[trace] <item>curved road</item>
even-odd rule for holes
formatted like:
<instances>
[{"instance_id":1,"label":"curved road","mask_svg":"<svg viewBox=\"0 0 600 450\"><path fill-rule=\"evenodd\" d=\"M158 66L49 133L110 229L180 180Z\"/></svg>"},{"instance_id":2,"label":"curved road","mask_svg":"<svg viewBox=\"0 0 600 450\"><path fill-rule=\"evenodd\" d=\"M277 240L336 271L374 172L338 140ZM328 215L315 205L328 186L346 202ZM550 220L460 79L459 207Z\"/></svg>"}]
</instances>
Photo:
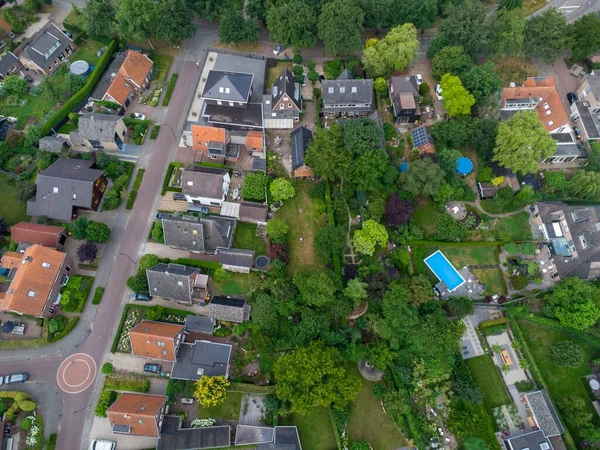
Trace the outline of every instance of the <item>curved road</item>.
<instances>
[{"instance_id":1,"label":"curved road","mask_svg":"<svg viewBox=\"0 0 600 450\"><path fill-rule=\"evenodd\" d=\"M63 405L57 448L68 449L83 448L87 441L82 441L83 436L90 431L91 420L86 421L86 415L91 418L95 401L101 389L100 385L92 389L98 380L97 375L108 351L121 315L126 292L126 279L135 267L126 255L136 259L139 254L146 239L151 215L171 154L177 148L175 136L181 127L187 105L191 100L190 95L194 90L200 76L200 69L194 61L184 61L179 73L179 77L169 107L161 124L162 129L154 145L142 183L138 192L138 196L122 234L106 284L102 302L95 312L95 316L88 330L83 330L84 338L78 344L75 338L39 349L2 350L2 373L25 371L29 373L31 382L45 382L57 387L57 372L60 365L69 355L76 353L88 354L94 360L97 368L95 379L88 380L90 386L81 392L74 394L68 394L61 390ZM82 324L74 331L81 331ZM86 331L90 336L85 337Z\"/></svg>"}]
</instances>

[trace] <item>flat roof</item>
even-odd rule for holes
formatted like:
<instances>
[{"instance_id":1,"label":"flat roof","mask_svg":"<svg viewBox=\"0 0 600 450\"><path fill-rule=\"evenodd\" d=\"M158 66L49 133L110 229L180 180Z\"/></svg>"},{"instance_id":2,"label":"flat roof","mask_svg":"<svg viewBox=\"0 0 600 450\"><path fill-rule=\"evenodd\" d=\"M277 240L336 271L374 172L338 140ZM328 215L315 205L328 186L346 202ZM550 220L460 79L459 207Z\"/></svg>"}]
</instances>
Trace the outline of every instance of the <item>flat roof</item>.
<instances>
[{"instance_id":1,"label":"flat roof","mask_svg":"<svg viewBox=\"0 0 600 450\"><path fill-rule=\"evenodd\" d=\"M425 259L424 262L439 280L444 283L449 291L453 291L460 286L465 283L464 279L440 250L437 251Z\"/></svg>"}]
</instances>

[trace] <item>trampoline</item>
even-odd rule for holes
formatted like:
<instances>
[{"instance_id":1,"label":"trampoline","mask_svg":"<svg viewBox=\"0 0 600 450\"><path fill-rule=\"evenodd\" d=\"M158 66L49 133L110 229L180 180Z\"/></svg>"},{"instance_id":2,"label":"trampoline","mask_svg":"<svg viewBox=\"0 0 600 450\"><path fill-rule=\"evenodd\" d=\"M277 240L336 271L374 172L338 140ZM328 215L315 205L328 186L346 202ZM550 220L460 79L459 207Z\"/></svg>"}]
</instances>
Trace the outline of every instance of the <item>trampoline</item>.
<instances>
[{"instance_id":1,"label":"trampoline","mask_svg":"<svg viewBox=\"0 0 600 450\"><path fill-rule=\"evenodd\" d=\"M464 278L460 274L448 260L442 252L438 250L424 260L425 263L428 267L440 281L444 283L449 291L455 290L465 282Z\"/></svg>"},{"instance_id":2,"label":"trampoline","mask_svg":"<svg viewBox=\"0 0 600 450\"><path fill-rule=\"evenodd\" d=\"M399 169L400 173L403 173L407 171L409 166L408 162L405 161L400 164Z\"/></svg>"},{"instance_id":3,"label":"trampoline","mask_svg":"<svg viewBox=\"0 0 600 450\"><path fill-rule=\"evenodd\" d=\"M262 270L266 269L269 265L270 261L268 257L263 255L256 257L255 263L255 267Z\"/></svg>"},{"instance_id":4,"label":"trampoline","mask_svg":"<svg viewBox=\"0 0 600 450\"><path fill-rule=\"evenodd\" d=\"M456 164L456 170L459 175L464 176L469 175L472 171L474 166L472 161L469 158L463 157L457 159Z\"/></svg>"},{"instance_id":5,"label":"trampoline","mask_svg":"<svg viewBox=\"0 0 600 450\"><path fill-rule=\"evenodd\" d=\"M534 191L538 191L541 187L541 183L534 177L530 175L528 175L524 177L522 181L522 185L526 185L531 186L531 187Z\"/></svg>"},{"instance_id":6,"label":"trampoline","mask_svg":"<svg viewBox=\"0 0 600 450\"><path fill-rule=\"evenodd\" d=\"M88 73L90 67L88 63L87 62L82 60L80 60L73 62L70 66L70 72L75 75L84 75Z\"/></svg>"}]
</instances>

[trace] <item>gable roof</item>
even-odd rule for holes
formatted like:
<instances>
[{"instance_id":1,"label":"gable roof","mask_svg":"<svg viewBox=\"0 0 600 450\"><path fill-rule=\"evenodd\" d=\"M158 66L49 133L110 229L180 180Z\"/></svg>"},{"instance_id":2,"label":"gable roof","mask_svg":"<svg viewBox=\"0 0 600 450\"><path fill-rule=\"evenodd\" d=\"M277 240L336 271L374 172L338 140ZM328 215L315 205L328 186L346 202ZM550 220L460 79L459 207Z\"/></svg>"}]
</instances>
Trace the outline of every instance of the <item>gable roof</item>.
<instances>
[{"instance_id":1,"label":"gable roof","mask_svg":"<svg viewBox=\"0 0 600 450\"><path fill-rule=\"evenodd\" d=\"M143 85L146 79L150 74L153 67L153 63L151 59L142 53L133 50L129 50L123 63L119 70L119 71L126 80L130 80L139 87Z\"/></svg>"},{"instance_id":2,"label":"gable roof","mask_svg":"<svg viewBox=\"0 0 600 450\"><path fill-rule=\"evenodd\" d=\"M182 428L182 419L178 416L171 416L169 415L164 417L163 424L161 430L161 437L158 443L157 450L187 450L210 449L226 447L229 448L231 444L231 426L225 425L201 428Z\"/></svg>"},{"instance_id":3,"label":"gable roof","mask_svg":"<svg viewBox=\"0 0 600 450\"><path fill-rule=\"evenodd\" d=\"M272 96L271 109L276 111L279 107L278 104L282 101L286 102L291 101L297 110L301 110L301 103L300 84L296 82L294 76L286 67L280 74L272 87Z\"/></svg>"},{"instance_id":4,"label":"gable roof","mask_svg":"<svg viewBox=\"0 0 600 450\"><path fill-rule=\"evenodd\" d=\"M0 33L0 37L4 37L2 36L6 35L12 31L12 27L0 14L0 32L4 32L1 34Z\"/></svg>"},{"instance_id":5,"label":"gable roof","mask_svg":"<svg viewBox=\"0 0 600 450\"><path fill-rule=\"evenodd\" d=\"M193 143L193 148L196 150L203 150L211 148L211 144L216 143L221 144L223 150L230 140L230 132L223 128L199 125L193 124L191 128Z\"/></svg>"},{"instance_id":6,"label":"gable roof","mask_svg":"<svg viewBox=\"0 0 600 450\"><path fill-rule=\"evenodd\" d=\"M115 125L122 120L121 116L109 114L85 113L79 117L77 133L78 139L74 140L81 142L82 139L94 140L104 142L115 142Z\"/></svg>"},{"instance_id":7,"label":"gable roof","mask_svg":"<svg viewBox=\"0 0 600 450\"><path fill-rule=\"evenodd\" d=\"M553 450L553 447L550 441L541 430L537 430L509 438L507 441L511 450L523 450L527 449L532 450Z\"/></svg>"},{"instance_id":8,"label":"gable roof","mask_svg":"<svg viewBox=\"0 0 600 450\"><path fill-rule=\"evenodd\" d=\"M432 137L428 131L427 127L424 124L415 128L411 131L411 135L413 142L413 146L417 148L422 152L431 153L435 152L434 142Z\"/></svg>"},{"instance_id":9,"label":"gable roof","mask_svg":"<svg viewBox=\"0 0 600 450\"><path fill-rule=\"evenodd\" d=\"M263 149L263 133L260 131L248 131L246 135L245 146L250 149Z\"/></svg>"},{"instance_id":10,"label":"gable roof","mask_svg":"<svg viewBox=\"0 0 600 450\"><path fill-rule=\"evenodd\" d=\"M395 76L390 78L390 96L392 101L392 105L395 113L398 114L401 109L416 109L418 105L419 95L418 85L414 76Z\"/></svg>"},{"instance_id":11,"label":"gable roof","mask_svg":"<svg viewBox=\"0 0 600 450\"><path fill-rule=\"evenodd\" d=\"M239 216L240 220L251 220L259 222L266 222L268 214L268 206L263 204L250 202L241 202L239 209Z\"/></svg>"},{"instance_id":12,"label":"gable roof","mask_svg":"<svg viewBox=\"0 0 600 450\"><path fill-rule=\"evenodd\" d=\"M170 361L175 361L176 353L176 344L175 339L184 329L184 325L171 324L167 323L143 320L137 325L131 329L129 333L133 354L137 356Z\"/></svg>"},{"instance_id":13,"label":"gable roof","mask_svg":"<svg viewBox=\"0 0 600 450\"><path fill-rule=\"evenodd\" d=\"M215 253L218 248L230 248L232 243L235 224L236 220L218 216L209 216L196 219L180 218L172 216L162 219L165 245L186 249L192 251L197 251L211 253Z\"/></svg>"},{"instance_id":14,"label":"gable roof","mask_svg":"<svg viewBox=\"0 0 600 450\"><path fill-rule=\"evenodd\" d=\"M53 292L53 287L59 276L66 257L66 254L50 248L35 244L25 249L23 254L7 251L0 261L0 266L5 269L16 270L4 298L0 300L0 310L10 311L37 316L41 315L51 295L57 295L58 291Z\"/></svg>"},{"instance_id":15,"label":"gable roof","mask_svg":"<svg viewBox=\"0 0 600 450\"><path fill-rule=\"evenodd\" d=\"M531 77L526 79L522 86L516 87L509 87L503 88L501 96L501 107L505 113L502 118L510 116L521 110L530 110L534 105L540 120L545 129L549 132L566 125L570 124L569 118L566 112L559 91L552 76L545 78L537 78ZM519 106L517 100L526 101L527 105Z\"/></svg>"},{"instance_id":16,"label":"gable roof","mask_svg":"<svg viewBox=\"0 0 600 450\"><path fill-rule=\"evenodd\" d=\"M4 76L6 74L11 70L13 66L16 66L19 62L18 58L11 52L7 52L5 55L0 58L0 76Z\"/></svg>"},{"instance_id":17,"label":"gable roof","mask_svg":"<svg viewBox=\"0 0 600 450\"><path fill-rule=\"evenodd\" d=\"M201 197L222 200L224 191L223 186L225 182L225 177L229 172L225 169L220 169L205 167L189 167L182 170L182 190L183 194L193 197Z\"/></svg>"},{"instance_id":18,"label":"gable roof","mask_svg":"<svg viewBox=\"0 0 600 450\"><path fill-rule=\"evenodd\" d=\"M240 299L218 296L211 298L209 306L209 317L219 320L229 321L239 323L241 323L249 319L251 306L246 303L245 299Z\"/></svg>"},{"instance_id":19,"label":"gable roof","mask_svg":"<svg viewBox=\"0 0 600 450\"><path fill-rule=\"evenodd\" d=\"M158 417L161 410L165 405L167 400L167 396L135 393L123 393L117 399L107 410L107 416L114 432L140 436L159 437L158 421Z\"/></svg>"},{"instance_id":20,"label":"gable roof","mask_svg":"<svg viewBox=\"0 0 600 450\"><path fill-rule=\"evenodd\" d=\"M24 48L22 55L33 62L42 69L46 71L48 61L53 61L56 56L64 51L66 47L72 44L72 40L62 32L58 26L50 20L34 37ZM46 59L45 55L51 52Z\"/></svg>"},{"instance_id":21,"label":"gable roof","mask_svg":"<svg viewBox=\"0 0 600 450\"><path fill-rule=\"evenodd\" d=\"M228 344L219 343L202 340L197 340L193 343L183 342L180 348L170 377L174 379L193 380L197 380L204 376L227 376L232 346Z\"/></svg>"},{"instance_id":22,"label":"gable roof","mask_svg":"<svg viewBox=\"0 0 600 450\"><path fill-rule=\"evenodd\" d=\"M146 270L149 288L151 295L182 302L191 302L192 294L192 282L191 277L199 272L197 268L189 267L184 265L160 263Z\"/></svg>"},{"instance_id":23,"label":"gable roof","mask_svg":"<svg viewBox=\"0 0 600 450\"><path fill-rule=\"evenodd\" d=\"M218 251L218 260L220 264L224 265L240 267L250 269L254 265L255 250L229 249L223 249Z\"/></svg>"},{"instance_id":24,"label":"gable roof","mask_svg":"<svg viewBox=\"0 0 600 450\"><path fill-rule=\"evenodd\" d=\"M307 146L312 139L312 132L304 126L300 126L292 131L290 135L291 152L292 162L292 170L295 170L304 165L304 158Z\"/></svg>"},{"instance_id":25,"label":"gable roof","mask_svg":"<svg viewBox=\"0 0 600 450\"><path fill-rule=\"evenodd\" d=\"M37 244L51 248L56 248L58 237L63 234L67 235L64 227L39 224L28 222L20 222L10 227L11 241L19 243L24 242L32 244Z\"/></svg>"},{"instance_id":26,"label":"gable roof","mask_svg":"<svg viewBox=\"0 0 600 450\"><path fill-rule=\"evenodd\" d=\"M236 72L227 72L216 70L210 70L208 74L202 95L202 97L209 99L247 103L250 97L253 78L252 74Z\"/></svg>"},{"instance_id":27,"label":"gable roof","mask_svg":"<svg viewBox=\"0 0 600 450\"><path fill-rule=\"evenodd\" d=\"M332 107L332 105L365 104L373 104L373 79L351 79L348 71L344 71L336 80L325 80L322 84L322 95L325 107Z\"/></svg>"}]
</instances>

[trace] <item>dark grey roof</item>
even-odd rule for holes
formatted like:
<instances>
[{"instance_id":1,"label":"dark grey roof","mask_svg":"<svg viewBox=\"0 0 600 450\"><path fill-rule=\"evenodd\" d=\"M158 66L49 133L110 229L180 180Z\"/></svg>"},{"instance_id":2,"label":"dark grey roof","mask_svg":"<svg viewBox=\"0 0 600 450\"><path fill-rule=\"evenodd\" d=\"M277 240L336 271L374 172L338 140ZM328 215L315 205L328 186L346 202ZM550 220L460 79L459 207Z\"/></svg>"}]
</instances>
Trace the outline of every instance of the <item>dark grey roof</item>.
<instances>
[{"instance_id":1,"label":"dark grey roof","mask_svg":"<svg viewBox=\"0 0 600 450\"><path fill-rule=\"evenodd\" d=\"M7 52L0 60L0 78L7 74L11 71L12 67L18 64L19 60L12 52Z\"/></svg>"},{"instance_id":2,"label":"dark grey roof","mask_svg":"<svg viewBox=\"0 0 600 450\"><path fill-rule=\"evenodd\" d=\"M590 111L590 104L586 101L577 101L574 103L578 112L586 134L589 139L596 139L600 138L600 114L595 114ZM599 76L594 78L600 78Z\"/></svg>"},{"instance_id":3,"label":"dark grey roof","mask_svg":"<svg viewBox=\"0 0 600 450\"><path fill-rule=\"evenodd\" d=\"M419 91L417 82L415 76L395 76L390 78L390 95L394 112L396 115L403 109L417 109L419 105ZM411 94L414 100L414 106L410 105L403 105L402 103L401 94Z\"/></svg>"},{"instance_id":4,"label":"dark grey roof","mask_svg":"<svg viewBox=\"0 0 600 450\"><path fill-rule=\"evenodd\" d=\"M370 107L349 107L353 110L373 110L373 79L357 79L345 78L345 75L350 76L346 71L336 80L325 80L322 84L322 94L324 105L324 110L340 110L340 105L370 104Z\"/></svg>"},{"instance_id":5,"label":"dark grey roof","mask_svg":"<svg viewBox=\"0 0 600 450\"><path fill-rule=\"evenodd\" d=\"M69 141L63 137L57 136L45 136L39 140L38 148L41 150L53 152L61 152L63 148L68 147L69 145Z\"/></svg>"},{"instance_id":6,"label":"dark grey roof","mask_svg":"<svg viewBox=\"0 0 600 450\"><path fill-rule=\"evenodd\" d=\"M199 269L178 264L170 264L160 263L146 270L149 288L151 295L173 300L180 302L191 303L192 293L192 282L191 277L197 273Z\"/></svg>"},{"instance_id":7,"label":"dark grey roof","mask_svg":"<svg viewBox=\"0 0 600 450\"><path fill-rule=\"evenodd\" d=\"M83 139L94 140L104 142L115 142L115 127L117 123L122 120L122 117L117 115L92 113L84 113L79 117L77 135L79 139Z\"/></svg>"},{"instance_id":8,"label":"dark grey roof","mask_svg":"<svg viewBox=\"0 0 600 450\"><path fill-rule=\"evenodd\" d=\"M253 74L252 88L252 92L250 97L250 101L255 102L260 102L263 93L265 89L264 87L266 70L266 57L259 55L252 55L252 57L247 57L236 54L233 55L221 53L217 53L217 56L214 62L214 69L226 72L237 72Z\"/></svg>"},{"instance_id":9,"label":"dark grey roof","mask_svg":"<svg viewBox=\"0 0 600 450\"><path fill-rule=\"evenodd\" d=\"M246 425L237 425L235 443L236 446L264 443L274 443L275 431L273 427L269 427Z\"/></svg>"},{"instance_id":10,"label":"dark grey roof","mask_svg":"<svg viewBox=\"0 0 600 450\"><path fill-rule=\"evenodd\" d=\"M600 99L600 76L598 75L592 74L594 75L588 75L586 78L590 86L591 90L594 94L597 99Z\"/></svg>"},{"instance_id":11,"label":"dark grey roof","mask_svg":"<svg viewBox=\"0 0 600 450\"><path fill-rule=\"evenodd\" d=\"M182 170L182 179L183 193L192 197L202 197L221 200L224 195L223 185L225 176L228 174L228 170L205 167L190 167Z\"/></svg>"},{"instance_id":12,"label":"dark grey roof","mask_svg":"<svg viewBox=\"0 0 600 450\"><path fill-rule=\"evenodd\" d=\"M181 417L166 415L163 420L163 424L161 430L161 435L157 446L157 450L189 450L230 447L231 443L231 429L229 425L218 426L202 428L181 428Z\"/></svg>"},{"instance_id":13,"label":"dark grey roof","mask_svg":"<svg viewBox=\"0 0 600 450\"><path fill-rule=\"evenodd\" d=\"M587 154L584 149L582 144L578 143L573 143L571 144L563 144L557 145L556 151L552 156L575 156L579 158L583 158L587 156Z\"/></svg>"},{"instance_id":14,"label":"dark grey roof","mask_svg":"<svg viewBox=\"0 0 600 450\"><path fill-rule=\"evenodd\" d=\"M34 216L46 216L53 219L71 221L74 207L90 208L92 204L94 182L104 174L101 170L91 169L93 162L79 159L60 159L38 175L37 180L37 190L36 197L27 203L27 214Z\"/></svg>"},{"instance_id":15,"label":"dark grey roof","mask_svg":"<svg viewBox=\"0 0 600 450\"><path fill-rule=\"evenodd\" d=\"M54 22L49 21L34 37L24 48L23 55L44 70L47 70L48 61L53 62L57 55L64 51L72 42L70 38L66 36ZM52 50L56 46L47 58L44 55Z\"/></svg>"},{"instance_id":16,"label":"dark grey roof","mask_svg":"<svg viewBox=\"0 0 600 450\"><path fill-rule=\"evenodd\" d=\"M122 53L117 53L114 57L111 63L108 68L104 73L102 77L98 83L92 95L92 98L98 100L102 100L107 91L114 79L118 71L123 64L125 60L125 55Z\"/></svg>"},{"instance_id":17,"label":"dark grey roof","mask_svg":"<svg viewBox=\"0 0 600 450\"><path fill-rule=\"evenodd\" d=\"M185 321L185 331L195 332L208 333L212 334L215 324L215 320L211 318L203 316L187 315Z\"/></svg>"},{"instance_id":18,"label":"dark grey roof","mask_svg":"<svg viewBox=\"0 0 600 450\"><path fill-rule=\"evenodd\" d=\"M252 85L253 75L248 73L228 72L216 70L210 70L208 74L202 95L205 98L211 99L246 103L249 99Z\"/></svg>"},{"instance_id":19,"label":"dark grey roof","mask_svg":"<svg viewBox=\"0 0 600 450\"><path fill-rule=\"evenodd\" d=\"M526 449L533 450L551 450L553 449L549 439L546 438L541 430L539 430L524 434L508 439L509 449L514 450L522 450Z\"/></svg>"},{"instance_id":20,"label":"dark grey roof","mask_svg":"<svg viewBox=\"0 0 600 450\"><path fill-rule=\"evenodd\" d=\"M545 390L538 391L524 394L528 402L537 424L544 433L546 437L558 436L564 433L564 428L561 423L553 404Z\"/></svg>"},{"instance_id":21,"label":"dark grey roof","mask_svg":"<svg viewBox=\"0 0 600 450\"><path fill-rule=\"evenodd\" d=\"M212 298L209 305L209 317L219 320L241 323L249 319L251 306L247 304L245 300L233 298L217 296Z\"/></svg>"},{"instance_id":22,"label":"dark grey roof","mask_svg":"<svg viewBox=\"0 0 600 450\"><path fill-rule=\"evenodd\" d=\"M252 268L254 262L255 252L254 250L230 249L222 249L218 251L218 260L220 264L224 265L241 267L246 268Z\"/></svg>"},{"instance_id":23,"label":"dark grey roof","mask_svg":"<svg viewBox=\"0 0 600 450\"><path fill-rule=\"evenodd\" d=\"M276 108L272 109L273 105L272 100L272 95L266 94L262 96L262 101L263 121L272 120L298 119L300 117L301 109L284 109ZM271 128L279 128L275 126L271 126ZM265 122L265 126L268 127L269 126Z\"/></svg>"},{"instance_id":24,"label":"dark grey roof","mask_svg":"<svg viewBox=\"0 0 600 450\"><path fill-rule=\"evenodd\" d=\"M301 444L296 426L275 426L275 438L274 443L268 444L260 444L256 446L256 450L302 450Z\"/></svg>"},{"instance_id":25,"label":"dark grey roof","mask_svg":"<svg viewBox=\"0 0 600 450\"><path fill-rule=\"evenodd\" d=\"M278 104L285 94L292 101L298 110L302 109L301 102L300 84L296 82L292 73L286 68L281 73L272 87L271 109L278 110Z\"/></svg>"},{"instance_id":26,"label":"dark grey roof","mask_svg":"<svg viewBox=\"0 0 600 450\"><path fill-rule=\"evenodd\" d=\"M253 157L253 161L251 170L254 171L266 171L266 159L265 159L258 157Z\"/></svg>"},{"instance_id":27,"label":"dark grey roof","mask_svg":"<svg viewBox=\"0 0 600 450\"><path fill-rule=\"evenodd\" d=\"M228 344L218 343L201 340L198 340L193 343L182 342L177 355L177 359L173 367L171 378L186 380L197 380L204 376L227 376L230 356L232 347Z\"/></svg>"},{"instance_id":28,"label":"dark grey roof","mask_svg":"<svg viewBox=\"0 0 600 450\"><path fill-rule=\"evenodd\" d=\"M337 80L348 80L353 79L353 78L349 70L347 69L345 69L337 78Z\"/></svg>"},{"instance_id":29,"label":"dark grey roof","mask_svg":"<svg viewBox=\"0 0 600 450\"><path fill-rule=\"evenodd\" d=\"M185 219L172 216L167 218L162 219L165 244L170 246L198 252L215 253L218 248L230 248L231 246L235 224L235 220L217 216L209 216L196 219Z\"/></svg>"},{"instance_id":30,"label":"dark grey roof","mask_svg":"<svg viewBox=\"0 0 600 450\"><path fill-rule=\"evenodd\" d=\"M262 129L263 120L262 103L247 103L244 107L238 106L229 106L216 104L209 101L205 101L202 115L208 123L221 124L252 128L258 128Z\"/></svg>"},{"instance_id":31,"label":"dark grey roof","mask_svg":"<svg viewBox=\"0 0 600 450\"><path fill-rule=\"evenodd\" d=\"M250 202L241 202L239 210L239 216L240 220L245 221L249 221L266 222L268 213L268 206L263 204Z\"/></svg>"},{"instance_id":32,"label":"dark grey roof","mask_svg":"<svg viewBox=\"0 0 600 450\"><path fill-rule=\"evenodd\" d=\"M304 126L300 126L292 131L290 135L291 150L292 162L292 170L295 170L304 165L304 159L306 148L312 139L312 132Z\"/></svg>"}]
</instances>

